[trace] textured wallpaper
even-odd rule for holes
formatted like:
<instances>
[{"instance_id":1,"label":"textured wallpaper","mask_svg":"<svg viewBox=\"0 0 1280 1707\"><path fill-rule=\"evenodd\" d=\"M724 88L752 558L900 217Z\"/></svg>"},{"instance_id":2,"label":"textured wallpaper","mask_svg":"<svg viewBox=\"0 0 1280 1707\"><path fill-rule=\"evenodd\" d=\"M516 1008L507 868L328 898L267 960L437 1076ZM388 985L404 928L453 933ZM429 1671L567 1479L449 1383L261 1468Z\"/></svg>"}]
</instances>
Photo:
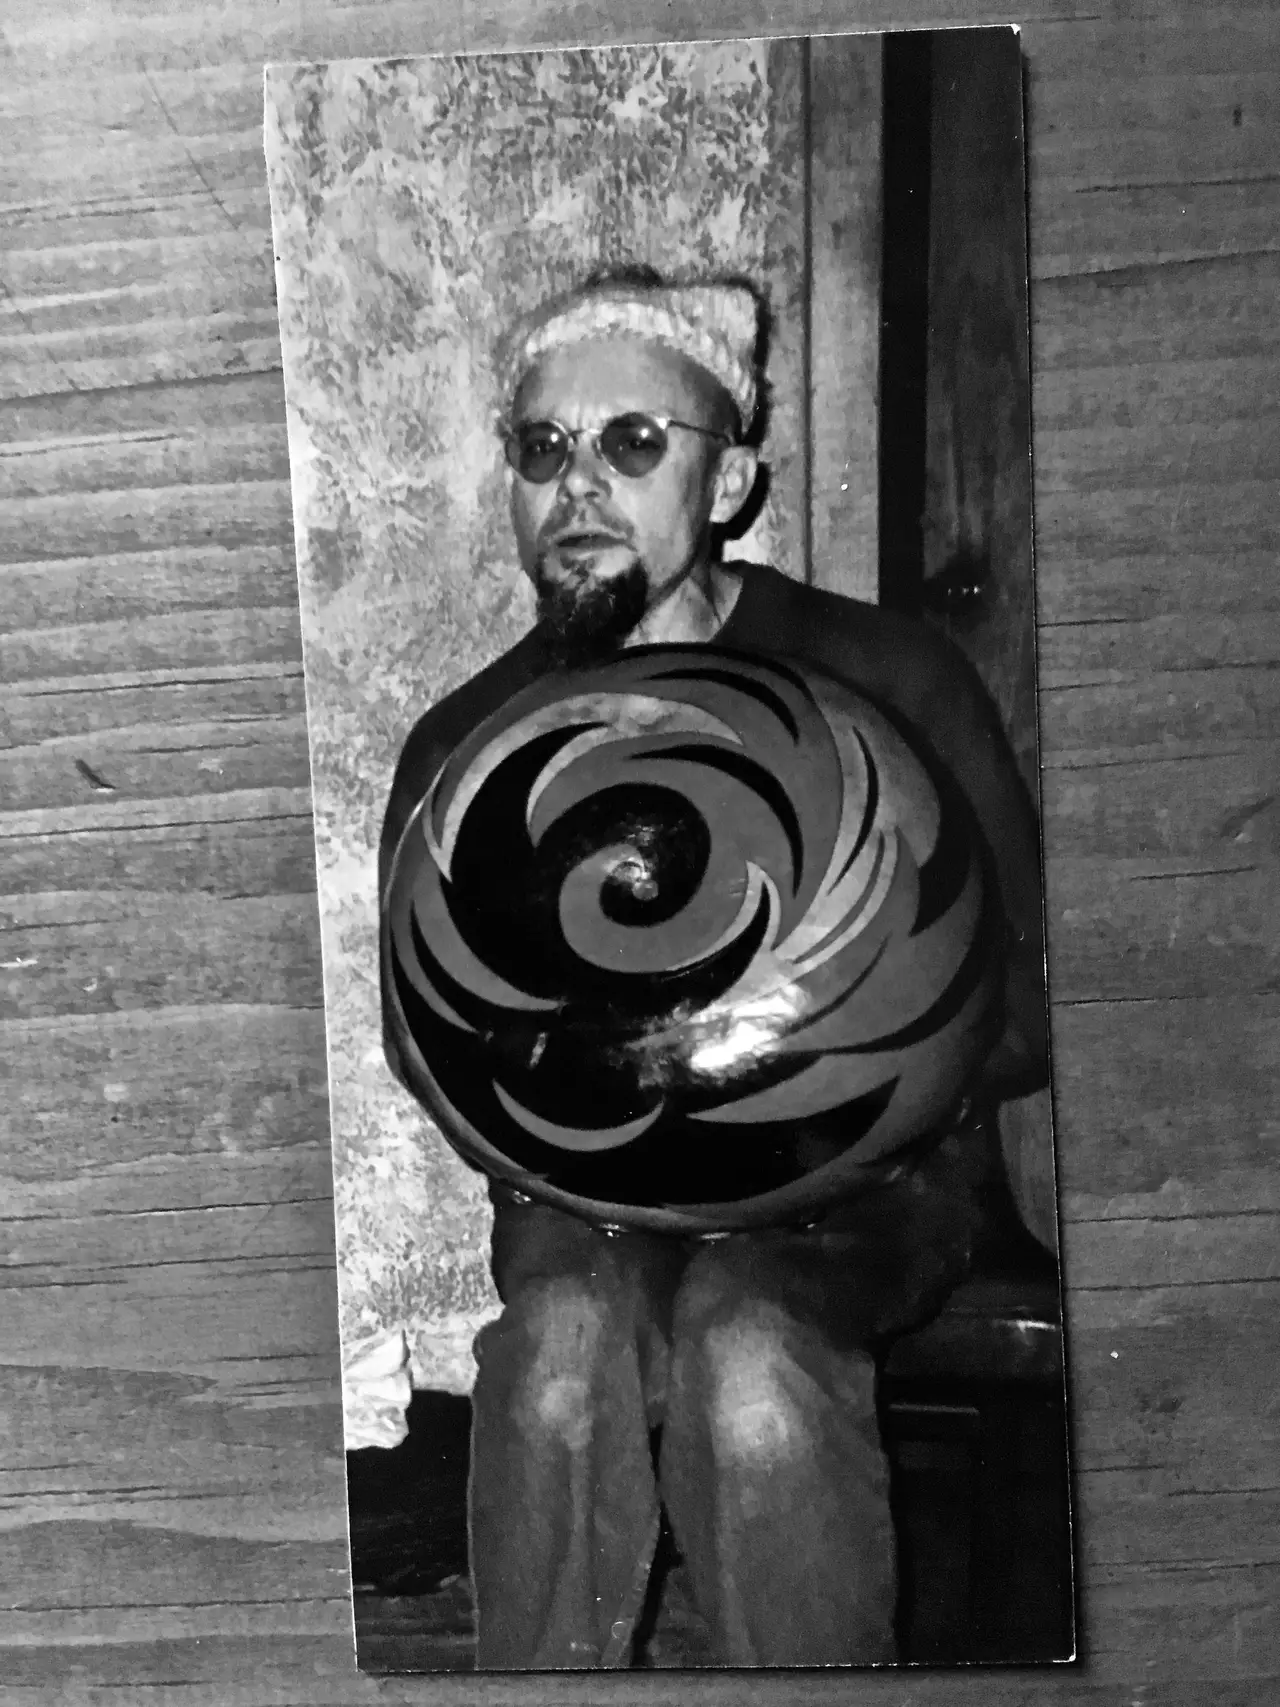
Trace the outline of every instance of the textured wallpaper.
<instances>
[{"instance_id":1,"label":"textured wallpaper","mask_svg":"<svg viewBox=\"0 0 1280 1707\"><path fill-rule=\"evenodd\" d=\"M740 43L268 68L266 79L266 145L274 223L311 742L329 1051L342 1330L346 1355L376 1332L406 1330L415 1384L464 1391L472 1384L471 1337L496 1306L487 1271L488 1220L483 1181L460 1163L387 1069L382 1056L377 963L376 849L386 794L402 738L427 706L515 641L531 621L531 603L515 567L493 423L498 407L489 365L493 342L512 318L601 264L642 260L674 272L727 271L749 274L768 291L780 327L771 358L770 498L740 553L801 573L799 288L803 213L799 49L796 43Z\"/></svg>"}]
</instances>

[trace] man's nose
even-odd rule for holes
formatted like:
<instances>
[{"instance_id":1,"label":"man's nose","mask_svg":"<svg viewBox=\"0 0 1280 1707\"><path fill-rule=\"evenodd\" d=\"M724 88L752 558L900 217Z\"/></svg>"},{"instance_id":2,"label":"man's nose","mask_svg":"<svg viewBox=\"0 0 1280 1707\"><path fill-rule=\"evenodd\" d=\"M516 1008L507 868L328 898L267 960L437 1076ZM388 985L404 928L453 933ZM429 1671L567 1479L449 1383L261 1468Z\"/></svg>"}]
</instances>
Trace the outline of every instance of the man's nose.
<instances>
[{"instance_id":1,"label":"man's nose","mask_svg":"<svg viewBox=\"0 0 1280 1707\"><path fill-rule=\"evenodd\" d=\"M610 472L607 464L586 434L571 441L567 460L561 475L561 489L568 496L578 498L593 492L602 492L608 489Z\"/></svg>"}]
</instances>

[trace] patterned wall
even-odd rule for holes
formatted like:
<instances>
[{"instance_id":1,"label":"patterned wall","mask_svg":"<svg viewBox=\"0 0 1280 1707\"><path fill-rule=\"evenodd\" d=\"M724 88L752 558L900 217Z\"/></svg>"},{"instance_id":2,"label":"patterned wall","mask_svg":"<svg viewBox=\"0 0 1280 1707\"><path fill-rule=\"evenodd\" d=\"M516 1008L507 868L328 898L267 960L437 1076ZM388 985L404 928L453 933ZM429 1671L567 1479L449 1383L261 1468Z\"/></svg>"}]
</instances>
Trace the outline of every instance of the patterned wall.
<instances>
[{"instance_id":1,"label":"patterned wall","mask_svg":"<svg viewBox=\"0 0 1280 1707\"><path fill-rule=\"evenodd\" d=\"M801 574L800 347L803 223L799 44L738 43L269 68L266 81L266 143L274 222L311 741L329 1050L342 1328L346 1352L377 1331L406 1327L416 1384L466 1390L472 1380L470 1338L495 1305L486 1268L488 1220L482 1182L460 1164L387 1071L380 1046L375 852L391 771L406 731L429 704L510 645L530 623L531 603L515 569L492 419L498 405L489 371L491 343L513 316L602 263L640 259L674 271L744 271L769 291L779 326L771 362L770 499L741 552Z\"/></svg>"}]
</instances>

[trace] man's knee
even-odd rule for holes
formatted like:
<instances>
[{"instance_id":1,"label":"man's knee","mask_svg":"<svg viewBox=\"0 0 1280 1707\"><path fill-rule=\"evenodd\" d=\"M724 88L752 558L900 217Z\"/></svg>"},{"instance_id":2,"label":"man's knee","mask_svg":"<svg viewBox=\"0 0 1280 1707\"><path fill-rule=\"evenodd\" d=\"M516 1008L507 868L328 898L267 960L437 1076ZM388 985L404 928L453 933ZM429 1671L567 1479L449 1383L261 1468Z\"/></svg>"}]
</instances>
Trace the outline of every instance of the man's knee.
<instances>
[{"instance_id":1,"label":"man's knee","mask_svg":"<svg viewBox=\"0 0 1280 1707\"><path fill-rule=\"evenodd\" d=\"M865 1412L875 1421L875 1373L872 1355L831 1347L815 1327L795 1320L782 1303L761 1298L751 1290L751 1274L735 1261L732 1248L722 1245L691 1266L677 1301L675 1338L677 1379L706 1419L714 1452L722 1461L769 1470L811 1456L838 1411L841 1429L862 1423Z\"/></svg>"},{"instance_id":2,"label":"man's knee","mask_svg":"<svg viewBox=\"0 0 1280 1707\"><path fill-rule=\"evenodd\" d=\"M742 1465L769 1469L804 1457L813 1448L812 1432L803 1400L804 1377L787 1348L786 1335L779 1325L746 1312L741 1319L720 1324L708 1332L703 1347L708 1379L708 1417L716 1457Z\"/></svg>"},{"instance_id":3,"label":"man's knee","mask_svg":"<svg viewBox=\"0 0 1280 1707\"><path fill-rule=\"evenodd\" d=\"M608 1299L593 1294L586 1284L574 1278L559 1277L530 1283L508 1302L501 1318L480 1332L476 1347L481 1383L502 1388L508 1420L525 1434L555 1438L572 1447L581 1447L590 1433L594 1376L608 1355L615 1312Z\"/></svg>"},{"instance_id":4,"label":"man's knee","mask_svg":"<svg viewBox=\"0 0 1280 1707\"><path fill-rule=\"evenodd\" d=\"M707 1262L692 1265L676 1303L675 1343L678 1377L691 1397L696 1393L718 1458L744 1465L771 1466L803 1456L812 1446L806 1413L806 1389L811 1383L796 1360L793 1343L795 1330L782 1309L746 1295L731 1263Z\"/></svg>"}]
</instances>

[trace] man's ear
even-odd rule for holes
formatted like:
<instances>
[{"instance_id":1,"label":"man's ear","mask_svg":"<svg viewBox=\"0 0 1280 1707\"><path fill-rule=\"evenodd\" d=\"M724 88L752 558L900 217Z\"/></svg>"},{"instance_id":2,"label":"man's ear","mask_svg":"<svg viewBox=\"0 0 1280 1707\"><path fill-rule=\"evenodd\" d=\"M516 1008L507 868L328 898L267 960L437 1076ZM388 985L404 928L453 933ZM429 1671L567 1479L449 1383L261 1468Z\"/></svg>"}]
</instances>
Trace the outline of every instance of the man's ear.
<instances>
[{"instance_id":1,"label":"man's ear","mask_svg":"<svg viewBox=\"0 0 1280 1707\"><path fill-rule=\"evenodd\" d=\"M754 448L743 445L732 445L725 448L719 456L714 480L713 501L710 519L713 524L723 526L731 522L747 501L755 484L759 459L758 453Z\"/></svg>"}]
</instances>

